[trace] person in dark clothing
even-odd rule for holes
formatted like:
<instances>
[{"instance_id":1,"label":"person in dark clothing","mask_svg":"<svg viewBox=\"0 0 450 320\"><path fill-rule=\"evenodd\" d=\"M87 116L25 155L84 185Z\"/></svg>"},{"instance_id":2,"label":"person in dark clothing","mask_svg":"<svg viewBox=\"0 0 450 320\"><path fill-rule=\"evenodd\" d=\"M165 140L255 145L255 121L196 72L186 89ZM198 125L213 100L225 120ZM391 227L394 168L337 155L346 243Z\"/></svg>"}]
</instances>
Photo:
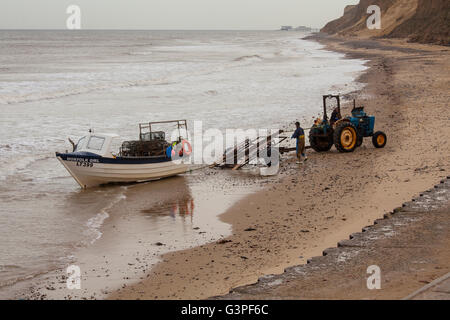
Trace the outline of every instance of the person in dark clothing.
<instances>
[{"instance_id":1,"label":"person in dark clothing","mask_svg":"<svg viewBox=\"0 0 450 320\"><path fill-rule=\"evenodd\" d=\"M305 152L305 136L304 129L300 127L300 123L296 121L295 126L296 124L296 129L294 133L291 138L292 139L296 139L296 149L298 161L297 162L299 164L302 156L306 159L307 159Z\"/></svg>"},{"instance_id":2,"label":"person in dark clothing","mask_svg":"<svg viewBox=\"0 0 450 320\"><path fill-rule=\"evenodd\" d=\"M332 113L330 119L330 124L332 125L337 122L337 121L341 119L341 115L338 109L339 108L335 108Z\"/></svg>"}]
</instances>

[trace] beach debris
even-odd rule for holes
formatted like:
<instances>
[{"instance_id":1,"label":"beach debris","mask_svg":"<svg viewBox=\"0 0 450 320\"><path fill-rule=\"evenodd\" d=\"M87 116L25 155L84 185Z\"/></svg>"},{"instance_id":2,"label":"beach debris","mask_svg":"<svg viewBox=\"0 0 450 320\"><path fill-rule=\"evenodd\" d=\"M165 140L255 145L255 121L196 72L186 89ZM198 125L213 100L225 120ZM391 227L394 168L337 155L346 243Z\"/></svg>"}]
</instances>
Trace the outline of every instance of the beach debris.
<instances>
[{"instance_id":1,"label":"beach debris","mask_svg":"<svg viewBox=\"0 0 450 320\"><path fill-rule=\"evenodd\" d=\"M245 229L244 231L248 232L252 231L256 231L256 229L254 228L248 227L250 228Z\"/></svg>"},{"instance_id":2,"label":"beach debris","mask_svg":"<svg viewBox=\"0 0 450 320\"><path fill-rule=\"evenodd\" d=\"M160 242L156 242L155 245L158 246L164 246L165 244Z\"/></svg>"},{"instance_id":3,"label":"beach debris","mask_svg":"<svg viewBox=\"0 0 450 320\"><path fill-rule=\"evenodd\" d=\"M417 168L413 171L417 172L424 171L430 168L427 166L423 166L425 167Z\"/></svg>"},{"instance_id":4,"label":"beach debris","mask_svg":"<svg viewBox=\"0 0 450 320\"><path fill-rule=\"evenodd\" d=\"M231 240L223 239L216 242L218 244L225 244L233 241Z\"/></svg>"}]
</instances>

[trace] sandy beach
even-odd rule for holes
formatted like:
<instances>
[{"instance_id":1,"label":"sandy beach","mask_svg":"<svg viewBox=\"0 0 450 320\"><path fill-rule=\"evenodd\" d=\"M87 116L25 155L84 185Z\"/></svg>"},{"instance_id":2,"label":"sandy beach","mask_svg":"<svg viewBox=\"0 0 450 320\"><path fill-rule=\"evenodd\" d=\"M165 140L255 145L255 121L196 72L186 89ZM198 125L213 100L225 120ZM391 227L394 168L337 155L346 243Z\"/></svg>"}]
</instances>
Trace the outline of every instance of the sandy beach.
<instances>
[{"instance_id":1,"label":"sandy beach","mask_svg":"<svg viewBox=\"0 0 450 320\"><path fill-rule=\"evenodd\" d=\"M389 141L385 149L375 149L367 138L361 147L351 154L341 154L334 150L321 154L309 151L307 163L297 165L292 155L283 160L278 181L268 185L262 190L239 201L221 216L221 220L232 225L232 235L222 240L186 250L165 254L160 262L147 275L145 280L112 293L109 299L200 299L227 294L230 289L255 282L260 276L281 273L285 268L305 263L308 258L319 255L326 248L336 246L337 242L360 230L423 191L430 188L449 174L450 162L448 100L450 50L443 46L412 44L402 40L362 40L333 37L317 37L317 41L327 45L327 49L347 54L349 58L367 59L369 68L358 80L366 84L363 90L354 94L358 104L364 105L368 113L377 116L376 129L385 131ZM349 103L344 109L344 114L349 114L351 107Z\"/></svg>"},{"instance_id":2,"label":"sandy beach","mask_svg":"<svg viewBox=\"0 0 450 320\"><path fill-rule=\"evenodd\" d=\"M229 300L264 300L268 299L293 300L403 300L417 299L434 300L450 300L450 250L450 222L448 218L450 211L450 176L438 184L377 220L372 225L365 227L359 232L351 234L348 239L339 241L337 246L325 249L322 255L309 259L307 264L287 268L282 275L270 275L259 278L256 284L235 288L227 295L213 298ZM370 280L368 271L378 267L380 273L379 284L375 288Z\"/></svg>"}]
</instances>

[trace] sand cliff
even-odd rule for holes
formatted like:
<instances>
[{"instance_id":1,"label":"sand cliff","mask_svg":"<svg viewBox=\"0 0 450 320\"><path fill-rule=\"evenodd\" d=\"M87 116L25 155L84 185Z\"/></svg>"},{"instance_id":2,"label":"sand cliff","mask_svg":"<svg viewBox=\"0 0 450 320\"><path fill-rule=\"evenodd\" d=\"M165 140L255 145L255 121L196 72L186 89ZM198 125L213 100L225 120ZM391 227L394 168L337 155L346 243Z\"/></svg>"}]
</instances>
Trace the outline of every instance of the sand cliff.
<instances>
[{"instance_id":1,"label":"sand cliff","mask_svg":"<svg viewBox=\"0 0 450 320\"><path fill-rule=\"evenodd\" d=\"M446 0L361 0L359 4L345 7L344 14L341 18L335 20L328 23L321 31L330 34L337 34L347 36L353 36L363 38L407 38L410 42L431 43L445 45L450 45L450 2ZM369 30L366 23L368 17L367 8L371 5L378 5L381 10L381 29Z\"/></svg>"}]
</instances>

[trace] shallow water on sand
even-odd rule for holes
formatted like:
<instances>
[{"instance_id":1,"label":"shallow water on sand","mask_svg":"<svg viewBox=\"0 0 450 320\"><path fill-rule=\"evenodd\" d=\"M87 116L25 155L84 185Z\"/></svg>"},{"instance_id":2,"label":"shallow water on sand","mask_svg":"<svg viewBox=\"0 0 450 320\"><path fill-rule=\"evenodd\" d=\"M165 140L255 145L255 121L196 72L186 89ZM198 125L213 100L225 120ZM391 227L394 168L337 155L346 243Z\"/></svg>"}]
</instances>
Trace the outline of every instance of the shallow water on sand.
<instances>
[{"instance_id":1,"label":"shallow water on sand","mask_svg":"<svg viewBox=\"0 0 450 320\"><path fill-rule=\"evenodd\" d=\"M271 180L259 177L251 173L235 176L223 171L208 170L195 172L165 180L118 187L104 187L120 190L115 199L90 220L93 233L90 238L96 240L72 251L72 255L59 265L63 268L40 275L29 281L25 281L4 290L0 297L30 298L35 299L48 298L52 299L103 298L111 291L120 287L143 279L152 266L159 262L162 254L172 251L181 250L223 238L231 232L231 226L218 220L218 215L244 196L259 189L255 182ZM68 290L66 284L66 267L73 264L81 268L81 290ZM77 202L83 199L79 198L84 192L72 196L71 201ZM232 184L232 188L226 186Z\"/></svg>"},{"instance_id":2,"label":"shallow water on sand","mask_svg":"<svg viewBox=\"0 0 450 320\"><path fill-rule=\"evenodd\" d=\"M203 128L278 128L298 118L308 122L320 111L322 93L346 93L358 89L353 79L365 68L362 61L343 59L342 55L322 50L319 44L299 39L305 35L298 33L265 32L99 31L0 31L0 295L8 297L12 285L76 262L91 271L93 264L107 268L103 256L114 262L115 271L101 272L116 280L114 285L149 268L161 252L176 250L214 240L230 233L230 226L220 222L216 217L235 201L254 189L247 186L246 178L234 186L237 176L214 177L190 175L147 184L105 187L82 191L54 157L54 152L69 149L66 137L78 138L91 127L99 131L119 133L124 139L136 139L138 122L185 118L191 126L194 120L203 120ZM138 273L121 256L137 250L141 253ZM91 292L99 291L98 285L93 284ZM157 242L165 244L160 246L150 245Z\"/></svg>"}]
</instances>

